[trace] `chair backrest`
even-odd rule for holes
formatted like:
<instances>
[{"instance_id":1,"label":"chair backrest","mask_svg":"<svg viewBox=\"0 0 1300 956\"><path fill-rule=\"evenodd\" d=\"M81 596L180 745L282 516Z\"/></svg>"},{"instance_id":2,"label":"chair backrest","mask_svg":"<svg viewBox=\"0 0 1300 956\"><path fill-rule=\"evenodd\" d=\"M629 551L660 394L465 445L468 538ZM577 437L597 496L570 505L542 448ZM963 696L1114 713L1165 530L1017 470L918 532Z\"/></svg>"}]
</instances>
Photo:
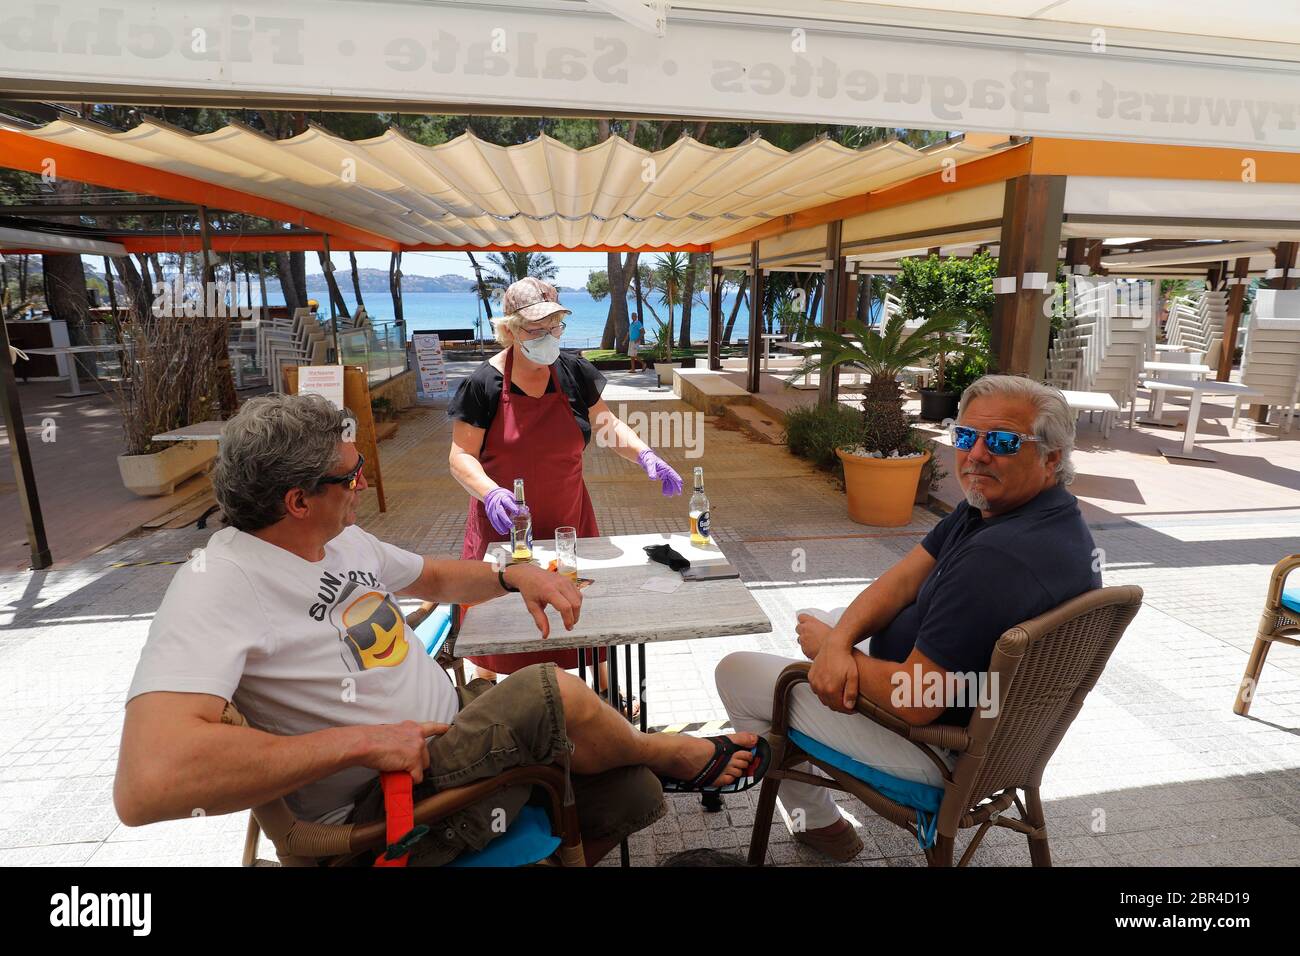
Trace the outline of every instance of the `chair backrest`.
<instances>
[{"instance_id":1,"label":"chair backrest","mask_svg":"<svg viewBox=\"0 0 1300 956\"><path fill-rule=\"evenodd\" d=\"M1004 633L997 643L989 667L990 707L977 709L968 726L970 748L959 756L953 772L953 784L941 814L959 817L976 802L1010 787L1038 787L1048 762L1100 676L1109 657L1142 603L1142 589L1134 586L1094 589Z\"/></svg>"}]
</instances>

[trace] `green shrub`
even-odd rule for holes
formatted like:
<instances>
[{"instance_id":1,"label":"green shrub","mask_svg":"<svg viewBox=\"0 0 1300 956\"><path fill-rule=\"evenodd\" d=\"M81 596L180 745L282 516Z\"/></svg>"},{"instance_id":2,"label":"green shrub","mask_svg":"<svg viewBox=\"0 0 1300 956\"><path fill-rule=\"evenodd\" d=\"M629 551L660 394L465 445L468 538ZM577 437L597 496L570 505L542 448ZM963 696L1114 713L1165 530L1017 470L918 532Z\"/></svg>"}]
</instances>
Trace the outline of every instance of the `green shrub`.
<instances>
[{"instance_id":1,"label":"green shrub","mask_svg":"<svg viewBox=\"0 0 1300 956\"><path fill-rule=\"evenodd\" d=\"M820 468L835 470L839 464L834 451L839 447L856 445L862 441L863 425L862 415L850 408L839 404L830 408L815 406L797 408L787 412L785 424L787 444L793 454L811 461Z\"/></svg>"}]
</instances>

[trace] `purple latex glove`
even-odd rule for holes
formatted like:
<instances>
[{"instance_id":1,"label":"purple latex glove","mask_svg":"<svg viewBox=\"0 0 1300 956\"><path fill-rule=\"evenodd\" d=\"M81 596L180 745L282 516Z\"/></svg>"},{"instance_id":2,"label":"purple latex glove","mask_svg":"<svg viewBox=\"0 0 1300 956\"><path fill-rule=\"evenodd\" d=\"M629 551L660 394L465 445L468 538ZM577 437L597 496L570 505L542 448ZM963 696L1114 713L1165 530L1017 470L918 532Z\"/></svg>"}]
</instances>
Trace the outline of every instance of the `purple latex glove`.
<instances>
[{"instance_id":1,"label":"purple latex glove","mask_svg":"<svg viewBox=\"0 0 1300 956\"><path fill-rule=\"evenodd\" d=\"M679 474L665 462L652 450L647 449L638 454L638 462L651 480L659 480L662 484L662 495L667 496L681 495L683 488L683 481Z\"/></svg>"},{"instance_id":2,"label":"purple latex glove","mask_svg":"<svg viewBox=\"0 0 1300 956\"><path fill-rule=\"evenodd\" d=\"M488 493L483 500L487 516L489 521L497 533L504 534L511 530L513 517L521 511L516 503L512 492L498 486Z\"/></svg>"}]
</instances>

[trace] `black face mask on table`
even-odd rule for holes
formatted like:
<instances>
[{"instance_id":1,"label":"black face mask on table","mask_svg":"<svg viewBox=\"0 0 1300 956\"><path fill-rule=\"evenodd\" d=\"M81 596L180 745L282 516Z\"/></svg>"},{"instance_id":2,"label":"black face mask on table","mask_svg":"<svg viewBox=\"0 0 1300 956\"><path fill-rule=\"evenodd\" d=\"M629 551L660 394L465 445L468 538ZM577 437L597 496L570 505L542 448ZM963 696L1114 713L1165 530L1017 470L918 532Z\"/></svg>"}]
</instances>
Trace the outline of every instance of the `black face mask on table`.
<instances>
[{"instance_id":1,"label":"black face mask on table","mask_svg":"<svg viewBox=\"0 0 1300 956\"><path fill-rule=\"evenodd\" d=\"M670 546L665 544L646 546L643 549L653 561L666 565L673 571L681 572L691 567L690 562Z\"/></svg>"}]
</instances>

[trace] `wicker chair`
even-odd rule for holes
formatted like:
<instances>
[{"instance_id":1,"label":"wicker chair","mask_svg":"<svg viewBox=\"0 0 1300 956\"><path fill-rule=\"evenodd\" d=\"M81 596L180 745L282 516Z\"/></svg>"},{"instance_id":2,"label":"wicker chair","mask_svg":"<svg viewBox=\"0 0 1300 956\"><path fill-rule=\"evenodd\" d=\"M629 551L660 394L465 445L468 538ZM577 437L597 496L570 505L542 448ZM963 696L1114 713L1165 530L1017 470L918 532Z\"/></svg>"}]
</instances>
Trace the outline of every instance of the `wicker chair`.
<instances>
[{"instance_id":1,"label":"wicker chair","mask_svg":"<svg viewBox=\"0 0 1300 956\"><path fill-rule=\"evenodd\" d=\"M1234 714L1247 716L1270 646L1275 642L1300 647L1300 596L1284 594L1284 586L1289 573L1300 566L1300 553L1283 559L1273 569L1267 598L1253 647L1233 706Z\"/></svg>"},{"instance_id":2,"label":"wicker chair","mask_svg":"<svg viewBox=\"0 0 1300 956\"><path fill-rule=\"evenodd\" d=\"M297 819L281 797L251 810L242 858L243 866L273 866L275 862L257 859L258 837L264 832L274 846L281 866L338 866L354 864L363 854L383 849L387 843L385 820L364 824L324 824ZM414 824L431 825L505 788L523 783L542 788L548 799L552 834L560 840L554 859L562 866L585 866L585 860L575 805L565 801L566 787L565 771L555 764L513 768L493 778L445 790L414 804ZM247 727L245 719L232 704L228 703L221 717L223 723Z\"/></svg>"},{"instance_id":3,"label":"wicker chair","mask_svg":"<svg viewBox=\"0 0 1300 956\"><path fill-rule=\"evenodd\" d=\"M988 670L997 710L977 710L968 725L910 725L860 696L857 711L915 744L935 763L944 778L932 845L922 847L930 866L952 866L956 831L979 826L958 865L967 864L991 825L998 825L1027 835L1033 866L1050 866L1050 852L1039 788L1046 766L1102 672L1112 652L1141 605L1143 591L1135 585L1092 590L1004 633L996 644ZM851 793L885 819L918 835L929 829L922 815L841 769L811 755L789 737L787 697L796 684L807 681L808 663L797 663L785 668L775 688L772 732L773 764L763 783L750 845L749 864L758 866L764 861L780 780L789 779ZM953 750L956 762L950 771L930 747ZM807 761L829 774L830 780L794 769ZM1003 815L1014 803L1020 819Z\"/></svg>"},{"instance_id":4,"label":"wicker chair","mask_svg":"<svg viewBox=\"0 0 1300 956\"><path fill-rule=\"evenodd\" d=\"M258 840L263 831L275 846L281 866L347 865L370 851L379 850L387 845L385 821L361 825L313 823L296 818L281 798L251 810L242 858L243 866L274 866L274 862L257 859ZM430 825L502 789L523 783L542 789L548 797L551 832L560 842L553 858L562 866L585 866L585 859L575 806L570 797L564 769L554 765L513 768L494 778L444 790L414 805L414 825ZM441 607L427 601L407 617L407 624L440 666L454 669L458 686L465 684L464 661L454 655L454 637L459 625L459 606ZM245 727L248 723L231 702L227 704L221 722ZM450 614L434 615L439 610Z\"/></svg>"}]
</instances>

